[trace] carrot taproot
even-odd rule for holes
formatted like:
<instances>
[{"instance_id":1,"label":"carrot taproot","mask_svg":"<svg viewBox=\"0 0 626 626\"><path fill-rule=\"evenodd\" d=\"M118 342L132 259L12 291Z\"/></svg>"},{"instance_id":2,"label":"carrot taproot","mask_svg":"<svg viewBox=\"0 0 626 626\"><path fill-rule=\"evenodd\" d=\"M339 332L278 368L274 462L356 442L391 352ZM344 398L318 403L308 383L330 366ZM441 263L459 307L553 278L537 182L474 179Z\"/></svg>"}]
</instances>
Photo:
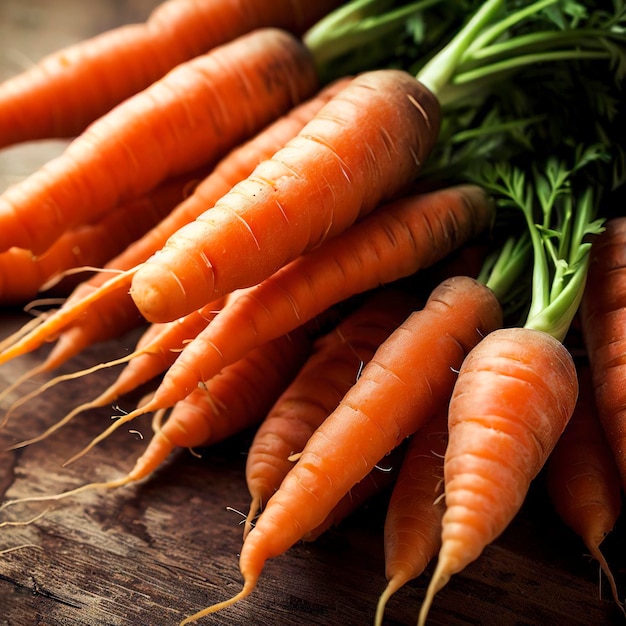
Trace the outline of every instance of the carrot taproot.
<instances>
[{"instance_id":1,"label":"carrot taproot","mask_svg":"<svg viewBox=\"0 0 626 626\"><path fill-rule=\"evenodd\" d=\"M46 250L62 232L83 222L95 220L120 202L143 194L167 178L216 161L227 151L257 132L297 103L311 96L318 88L318 79L312 57L299 39L279 29L269 28L254 31L178 66L152 85L119 105L91 125L69 145L63 153L23 180L8 188L0 198L0 252L16 245L38 254Z\"/></svg>"},{"instance_id":2,"label":"carrot taproot","mask_svg":"<svg viewBox=\"0 0 626 626\"><path fill-rule=\"evenodd\" d=\"M471 185L463 185L426 194L407 197L388 204L342 234L328 241L318 249L297 259L257 286L248 288L221 311L209 326L190 342L165 374L151 401L121 417L89 445L81 454L107 436L116 428L141 414L168 407L182 399L202 381L210 378L228 364L236 361L253 348L290 331L334 305L354 295L407 276L438 261L486 228L490 222L493 208L489 198L481 188Z\"/></svg>"},{"instance_id":3,"label":"carrot taproot","mask_svg":"<svg viewBox=\"0 0 626 626\"><path fill-rule=\"evenodd\" d=\"M313 97L302 104L295 107L241 146L233 149L195 189L193 193L179 204L171 213L154 228L105 265L104 271L97 273L74 290L62 307L31 332L3 347L0 359L0 364L36 349L44 343L52 340L71 324L74 329L62 333L59 340L62 344L54 348L54 366L74 355L88 345L111 337L110 332L102 332L101 323L105 319L110 330L127 328L123 321L117 321L113 313L127 311L129 315L136 315L136 307L127 294L134 268L162 246L168 236L184 223L192 220L208 206L212 205L225 191L250 172L258 162L271 154L298 131L350 78L340 79L325 87ZM110 281L111 271L126 271Z\"/></svg>"},{"instance_id":4,"label":"carrot taproot","mask_svg":"<svg viewBox=\"0 0 626 626\"><path fill-rule=\"evenodd\" d=\"M572 357L561 341L549 333L531 327L495 329L472 349L463 362L450 400L448 416L449 439L444 462L445 510L442 518L441 545L434 570L420 612L418 624L424 624L435 594L448 583L451 577L479 557L484 549L503 532L523 504L531 482L542 468L572 415L578 392L577 374Z\"/></svg>"},{"instance_id":5,"label":"carrot taproot","mask_svg":"<svg viewBox=\"0 0 626 626\"><path fill-rule=\"evenodd\" d=\"M123 253L147 232L158 226L189 193L204 172L200 171L196 174L185 174L167 181L148 194L123 204L94 223L82 225L63 233L42 256L34 256L30 251L20 248L12 248L0 254L0 301L5 304L22 304L36 297L41 290L52 294L65 295L82 280L84 273L97 272L113 258ZM110 271L118 271L108 266L106 276L110 278ZM67 280L74 273L74 280Z\"/></svg>"},{"instance_id":6,"label":"carrot taproot","mask_svg":"<svg viewBox=\"0 0 626 626\"><path fill-rule=\"evenodd\" d=\"M377 603L375 626L380 626L383 622L385 608L391 596L409 581L422 574L436 554L441 542L441 521L444 509L443 496L443 461L448 439L447 410L446 406L427 421L411 438L407 445L397 478L392 488L384 525L385 574L388 582Z\"/></svg>"},{"instance_id":7,"label":"carrot taproot","mask_svg":"<svg viewBox=\"0 0 626 626\"><path fill-rule=\"evenodd\" d=\"M299 453L315 430L337 406L344 395L357 380L360 370L371 358L378 347L417 305L417 300L403 292L383 289L372 296L331 331L317 341L312 355L263 420L254 436L246 458L246 480L251 499L243 537L249 532L254 518L277 489L294 463L289 458L295 453Z\"/></svg>"},{"instance_id":8,"label":"carrot taproot","mask_svg":"<svg viewBox=\"0 0 626 626\"><path fill-rule=\"evenodd\" d=\"M551 503L559 516L582 540L585 546L598 562L609 583L612 596L617 605L624 611L623 603L620 599L615 579L600 546L604 539L614 528L621 513L622 493L620 474L598 417L589 368L588 364L578 363L577 368L580 392L573 415L548 460L546 466L546 486Z\"/></svg>"},{"instance_id":9,"label":"carrot taproot","mask_svg":"<svg viewBox=\"0 0 626 626\"><path fill-rule=\"evenodd\" d=\"M106 269L128 270L140 264L163 247L168 237L175 233L179 228L195 219L210 207L236 183L250 174L258 163L274 154L278 149L299 132L304 125L321 109L324 104L349 82L350 78L345 77L323 87L314 95L303 103L297 105L263 129L252 138L231 150L194 189L193 193L172 210L170 214L147 233L114 258L107 264Z\"/></svg>"},{"instance_id":10,"label":"carrot taproot","mask_svg":"<svg viewBox=\"0 0 626 626\"><path fill-rule=\"evenodd\" d=\"M592 245L588 278L580 307L580 322L591 370L598 414L621 475L622 488L626 490L626 387L624 383L626 371L626 335L622 330L626 321L626 293L620 283L620 276L626 274L626 256L624 252L626 241L626 218L616 217L605 223L605 231L596 238Z\"/></svg>"},{"instance_id":11,"label":"carrot taproot","mask_svg":"<svg viewBox=\"0 0 626 626\"><path fill-rule=\"evenodd\" d=\"M274 26L301 35L312 25L342 2L335 0L321 0L313 3L296 0L250 0L244 3L237 0L213 0L206 2L191 0L168 0L156 8L145 22L120 26L52 53L27 70L8 79L0 85L0 147L29 140L59 137L70 138L82 133L86 127L118 104L149 86L178 65L255 29Z\"/></svg>"},{"instance_id":12,"label":"carrot taproot","mask_svg":"<svg viewBox=\"0 0 626 626\"><path fill-rule=\"evenodd\" d=\"M382 344L338 406L309 439L297 462L269 500L254 527L247 536L240 552L239 565L244 581L242 590L231 598L213 605L183 620L182 624L187 624L230 605L250 594L256 586L265 563L270 558L281 554L322 522L338 501L387 454L418 429L448 401L460 366L469 350L486 335L502 324L502 313L498 301L490 290L472 278L460 276L444 281L432 291L423 309L412 313Z\"/></svg>"},{"instance_id":13,"label":"carrot taproot","mask_svg":"<svg viewBox=\"0 0 626 626\"><path fill-rule=\"evenodd\" d=\"M149 321L164 321L179 317L221 294L258 283L301 254L318 246L326 239L336 235L401 191L414 179L437 138L440 114L438 102L432 93L411 75L400 70L376 70L359 75L324 106L314 119L270 158L260 163L249 177L239 182L208 211L170 237L161 250L146 261L133 276L131 294L139 309Z\"/></svg>"}]
</instances>

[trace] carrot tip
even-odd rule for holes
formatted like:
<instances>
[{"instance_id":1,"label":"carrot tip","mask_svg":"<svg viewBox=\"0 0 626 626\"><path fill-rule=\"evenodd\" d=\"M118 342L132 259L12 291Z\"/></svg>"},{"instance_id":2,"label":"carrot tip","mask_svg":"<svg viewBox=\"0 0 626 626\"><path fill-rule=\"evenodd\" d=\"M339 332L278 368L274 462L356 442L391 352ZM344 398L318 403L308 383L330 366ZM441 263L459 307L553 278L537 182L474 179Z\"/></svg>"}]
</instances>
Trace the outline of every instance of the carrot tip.
<instances>
[{"instance_id":1,"label":"carrot tip","mask_svg":"<svg viewBox=\"0 0 626 626\"><path fill-rule=\"evenodd\" d=\"M425 597L422 604L418 618L417 626L425 626L429 611L436 593L444 587L449 581L451 577L450 573L448 573L448 565L450 564L440 560L436 567L429 585L427 589Z\"/></svg>"},{"instance_id":2,"label":"carrot tip","mask_svg":"<svg viewBox=\"0 0 626 626\"><path fill-rule=\"evenodd\" d=\"M380 595L377 605L374 623L374 626L381 626L383 622L384 612L388 601L393 594L404 585L406 581L405 577L396 575L389 579L388 584Z\"/></svg>"},{"instance_id":3,"label":"carrot tip","mask_svg":"<svg viewBox=\"0 0 626 626\"><path fill-rule=\"evenodd\" d=\"M242 590L230 598L212 605L184 619L180 622L179 626L185 626L188 624L194 623L201 618L207 615L214 613L230 606L249 595L255 589L257 580L253 579L254 580L246 580L242 589Z\"/></svg>"}]
</instances>

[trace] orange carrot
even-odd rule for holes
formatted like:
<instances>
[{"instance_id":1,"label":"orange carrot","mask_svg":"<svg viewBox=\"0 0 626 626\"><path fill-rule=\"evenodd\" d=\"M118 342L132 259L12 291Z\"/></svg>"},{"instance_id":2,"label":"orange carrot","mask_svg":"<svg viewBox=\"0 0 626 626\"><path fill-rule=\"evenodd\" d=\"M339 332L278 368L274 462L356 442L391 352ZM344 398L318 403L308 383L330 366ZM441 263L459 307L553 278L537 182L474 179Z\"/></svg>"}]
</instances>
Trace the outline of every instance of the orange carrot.
<instances>
[{"instance_id":1,"label":"orange carrot","mask_svg":"<svg viewBox=\"0 0 626 626\"><path fill-rule=\"evenodd\" d=\"M313 354L264 419L254 437L246 458L246 479L251 501L243 536L249 532L252 521L264 504L278 488L293 464L290 458L294 453L299 453L315 430L337 406L344 395L357 380L360 370L371 358L378 347L403 320L416 305L415 299L400 291L383 290L375 294L330 332L317 341Z\"/></svg>"},{"instance_id":2,"label":"orange carrot","mask_svg":"<svg viewBox=\"0 0 626 626\"><path fill-rule=\"evenodd\" d=\"M626 274L626 218L618 217L607 221L604 232L596 238L592 245L589 272L580 310L581 326L590 364L598 414L621 475L622 489L626 489L626 385L626 335L623 331L626 323L626 293L620 282L620 276Z\"/></svg>"},{"instance_id":3,"label":"orange carrot","mask_svg":"<svg viewBox=\"0 0 626 626\"><path fill-rule=\"evenodd\" d=\"M162 249L139 268L133 279L131 294L146 319L158 322L177 318L222 294L258 283L301 254L319 246L324 240L340 233L385 201L403 191L415 177L437 138L440 114L438 102L430 91L409 74L398 70L377 70L361 74L327 103L313 120L271 158L260 163L248 178L239 182L207 212L172 235Z\"/></svg>"},{"instance_id":4,"label":"orange carrot","mask_svg":"<svg viewBox=\"0 0 626 626\"><path fill-rule=\"evenodd\" d=\"M0 302L7 304L20 304L34 298L42 288L50 293L64 295L72 285L76 286L76 280L68 280L67 276L75 272L78 281L85 274L80 270L92 271L105 265L116 255L122 253L138 239L162 222L175 206L182 202L202 173L195 175L186 174L163 183L153 191L137 199L125 203L93 224L86 224L63 233L43 255L37 257L28 251L20 248L12 248L0 255ZM61 288L51 290L62 279Z\"/></svg>"},{"instance_id":5,"label":"orange carrot","mask_svg":"<svg viewBox=\"0 0 626 626\"><path fill-rule=\"evenodd\" d=\"M120 328L120 332L127 328L125 321L127 314L134 319L139 318L135 305L128 296L133 267L143 261L162 246L168 236L184 223L192 220L207 207L212 205L226 190L251 171L258 162L265 158L296 133L349 78L329 85L308 101L294 108L284 116L271 124L251 140L232 150L198 186L190 197L181 203L157 226L106 265L105 271L98 273L75 289L61 309L36 328L6 349L0 356L0 363L37 349L45 342L52 340L64 331L58 341L63 345L55 346L54 366L71 357L91 343L120 335L111 335L110 331ZM109 281L111 270L129 270ZM124 315L120 321L116 319L114 311ZM107 321L108 331L104 332L102 322ZM71 324L74 328L65 330Z\"/></svg>"},{"instance_id":6,"label":"orange carrot","mask_svg":"<svg viewBox=\"0 0 626 626\"><path fill-rule=\"evenodd\" d=\"M390 597L407 582L422 574L439 549L441 542L441 519L444 511L443 496L443 460L448 440L447 406L413 435L409 442L400 468L399 475L393 487L384 526L385 572L388 583L381 595L377 607L375 625L380 626L383 622L384 610Z\"/></svg>"},{"instance_id":7,"label":"orange carrot","mask_svg":"<svg viewBox=\"0 0 626 626\"><path fill-rule=\"evenodd\" d=\"M208 446L223 440L259 422L304 362L311 350L311 340L304 328L254 349L241 360L225 368L222 372L193 391L183 400L175 405L162 427L158 429L129 475L131 480L140 480L154 471L176 447L191 448Z\"/></svg>"},{"instance_id":8,"label":"orange carrot","mask_svg":"<svg viewBox=\"0 0 626 626\"><path fill-rule=\"evenodd\" d=\"M11 187L0 197L0 252L16 245L40 255L64 230L98 218L120 202L143 194L167 178L215 161L227 151L258 131L297 103L313 94L319 85L312 57L299 39L279 29L262 29L248 34L177 67L146 89L120 104L95 122L72 142L62 154L22 181Z\"/></svg>"},{"instance_id":9,"label":"orange carrot","mask_svg":"<svg viewBox=\"0 0 626 626\"><path fill-rule=\"evenodd\" d=\"M222 310L209 327L188 344L166 373L150 402L121 418L92 442L91 446L107 436L111 431L140 414L165 408L184 398L201 381L209 379L227 365L240 359L250 350L294 329L332 306L354 295L411 274L438 261L487 227L492 215L492 205L483 190L474 186L460 186L427 194L404 198L384 207L344 233L330 240L318 249L296 260L259 285L249 288Z\"/></svg>"},{"instance_id":10,"label":"orange carrot","mask_svg":"<svg viewBox=\"0 0 626 626\"><path fill-rule=\"evenodd\" d=\"M327 13L342 3L336 0L319 0L315 2L303 2L299 0L252 0L242 3L237 0L212 0L204 3L193 0L168 0L154 10L145 23L121 26L51 54L30 69L0 84L0 147L23 141L54 137L72 137L80 133L92 122L129 97L146 88L176 66L257 28L275 26L300 35Z\"/></svg>"},{"instance_id":11,"label":"orange carrot","mask_svg":"<svg viewBox=\"0 0 626 626\"><path fill-rule=\"evenodd\" d=\"M598 417L588 365L580 364L577 369L579 375L580 393L575 410L562 436L556 445L547 463L546 482L550 499L557 513L568 526L581 537L587 549L598 562L609 582L612 595L619 607L624 611L623 604L620 600L615 580L608 563L600 548L600 544L614 528L621 512L621 481L619 472Z\"/></svg>"},{"instance_id":12,"label":"orange carrot","mask_svg":"<svg viewBox=\"0 0 626 626\"><path fill-rule=\"evenodd\" d=\"M421 609L418 624L423 625L434 596L451 578L479 556L485 547L501 534L521 507L531 482L542 468L572 415L578 392L577 375L572 357L560 341L548 333L530 328L507 328L493 331L472 350L463 362L449 405L449 439L444 462L445 497L446 509L442 519L441 545L436 566Z\"/></svg>"},{"instance_id":13,"label":"orange carrot","mask_svg":"<svg viewBox=\"0 0 626 626\"><path fill-rule=\"evenodd\" d=\"M460 366L469 350L485 335L502 324L502 313L499 304L491 291L473 279L466 277L454 277L438 285L431 294L424 308L410 315L381 346L336 409L311 436L297 462L267 504L263 512L243 543L239 564L244 580L243 589L232 598L211 606L185 619L183 625L230 605L252 592L257 583L266 560L284 552L311 530L317 527L351 487L368 474L380 459L418 429L447 403Z\"/></svg>"}]
</instances>

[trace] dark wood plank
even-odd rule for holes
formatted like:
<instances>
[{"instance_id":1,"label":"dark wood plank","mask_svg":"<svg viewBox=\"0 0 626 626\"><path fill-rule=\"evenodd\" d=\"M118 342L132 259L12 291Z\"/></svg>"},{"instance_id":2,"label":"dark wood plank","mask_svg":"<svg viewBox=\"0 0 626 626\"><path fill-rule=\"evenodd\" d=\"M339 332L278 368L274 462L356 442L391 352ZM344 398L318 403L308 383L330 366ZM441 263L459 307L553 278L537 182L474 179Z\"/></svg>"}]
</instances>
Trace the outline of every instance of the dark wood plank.
<instances>
[{"instance_id":1,"label":"dark wood plank","mask_svg":"<svg viewBox=\"0 0 626 626\"><path fill-rule=\"evenodd\" d=\"M25 519L47 509L46 515L29 526L0 528L0 550L24 544L32 545L0 556L0 623L12 626L145 625L173 625L186 615L236 592L241 583L237 568L237 553L241 543L240 516L235 512L248 506L243 467L251 433L246 433L204 452L200 459L183 450L147 482L111 492L95 491L52 504L22 505L2 511L0 520ZM440 593L432 609L430 623L451 625L480 624L607 624L623 622L604 586L599 599L597 566L586 557L579 540L564 528L549 509L539 480L521 514L503 536ZM313 544L300 544L268 564L256 593L246 601L202 621L207 624L358 626L372 622L377 598L385 583L382 532L385 497L377 500ZM146 444L132 430L150 436L149 418L143 418L121 430L68 468L61 465L107 425L115 407L85 413L47 440L17 451L3 451L8 445L40 433L78 403L91 398L115 377L116 371L105 370L98 374L56 386L18 409L0 435L0 496L3 500L38 494L56 493L94 480L102 481L124 475ZM0 5L0 77L10 76L25 61L119 23L144 18L157 0L93 1L87 6L76 0L4 0ZM26 174L63 146L47 142L0 151L0 188ZM385 626L414 625L430 571L405 587L389 602ZM68 372L121 355L133 347L136 333L88 351L56 373ZM0 390L45 358L46 348L0 367ZM607 549L623 589L626 584L624 528L607 539ZM5 310L0 317L0 337L7 335L28 318ZM18 391L27 392L50 377L41 376ZM13 392L0 405L3 410L20 395ZM131 408L138 396L124 399L120 408Z\"/></svg>"}]
</instances>

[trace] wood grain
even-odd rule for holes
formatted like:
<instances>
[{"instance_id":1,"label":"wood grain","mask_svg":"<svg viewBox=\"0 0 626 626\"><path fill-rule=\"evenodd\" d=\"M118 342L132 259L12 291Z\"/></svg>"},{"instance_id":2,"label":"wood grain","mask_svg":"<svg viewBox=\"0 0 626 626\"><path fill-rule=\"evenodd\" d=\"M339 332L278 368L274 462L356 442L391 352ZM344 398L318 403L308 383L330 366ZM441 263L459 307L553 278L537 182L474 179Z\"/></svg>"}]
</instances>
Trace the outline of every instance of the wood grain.
<instances>
[{"instance_id":1,"label":"wood grain","mask_svg":"<svg viewBox=\"0 0 626 626\"><path fill-rule=\"evenodd\" d=\"M95 491L55 503L19 505L0 512L0 521L28 519L45 510L47 514L28 526L0 528L0 551L24 544L22 549L0 555L0 624L11 626L115 626L124 624L167 626L210 603L231 596L241 585L236 558L241 542L240 512L248 506L243 467L251 433L247 432L196 457L183 450L145 483L109 492ZM580 541L561 525L549 508L539 478L523 510L509 529L476 561L439 593L431 613L430 624L570 625L623 623L604 586L599 598L597 565L586 556ZM385 585L382 535L385 495L312 544L299 544L267 565L258 589L250 598L201 622L207 624L358 626L372 623L377 597ZM0 435L0 497L4 500L39 494L52 494L95 480L108 480L125 474L145 445L137 432L149 437L149 417L124 428L68 468L61 465L107 425L114 412L131 408L139 396L126 398L117 406L83 414L46 441L12 452L2 451L9 445L42 432L78 403L93 398L117 373L107 369L98 374L56 386L16 410ZM19 60L30 59L116 24L143 18L157 1L91 1L88 8L78 0L3 0L0 4L0 77L18 72ZM0 187L29 172L62 146L43 143L0 151ZM431 570L389 600L385 626L414 625ZM56 373L68 372L122 355L133 347L137 332L87 351ZM0 367L0 390L43 359L48 347ZM608 538L606 548L623 590L626 585L624 527ZM7 310L0 313L0 338L7 335L29 318L23 313ZM22 394L49 378L41 376L18 390ZM5 398L0 408L6 409L20 394L16 392Z\"/></svg>"}]
</instances>

